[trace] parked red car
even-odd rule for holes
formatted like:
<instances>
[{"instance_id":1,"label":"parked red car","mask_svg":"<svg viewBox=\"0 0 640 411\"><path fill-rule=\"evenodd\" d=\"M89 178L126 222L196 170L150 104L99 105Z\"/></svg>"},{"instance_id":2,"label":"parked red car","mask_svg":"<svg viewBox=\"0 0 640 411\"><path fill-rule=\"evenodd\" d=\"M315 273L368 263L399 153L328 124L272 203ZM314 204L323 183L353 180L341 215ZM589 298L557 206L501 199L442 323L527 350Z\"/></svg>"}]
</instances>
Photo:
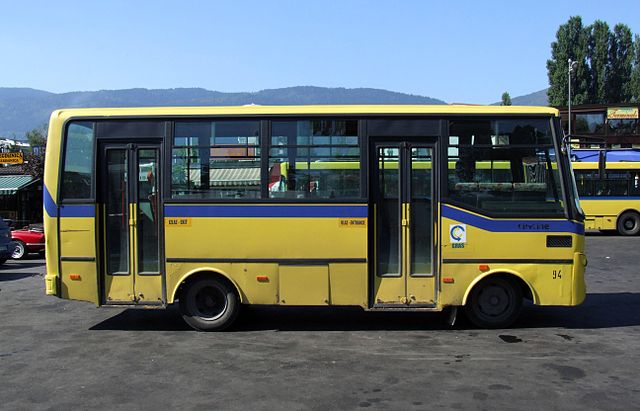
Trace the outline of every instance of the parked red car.
<instances>
[{"instance_id":1,"label":"parked red car","mask_svg":"<svg viewBox=\"0 0 640 411\"><path fill-rule=\"evenodd\" d=\"M20 229L11 231L11 236L15 246L12 256L13 259L22 259L29 253L44 253L45 246L44 231L42 225L36 224Z\"/></svg>"}]
</instances>

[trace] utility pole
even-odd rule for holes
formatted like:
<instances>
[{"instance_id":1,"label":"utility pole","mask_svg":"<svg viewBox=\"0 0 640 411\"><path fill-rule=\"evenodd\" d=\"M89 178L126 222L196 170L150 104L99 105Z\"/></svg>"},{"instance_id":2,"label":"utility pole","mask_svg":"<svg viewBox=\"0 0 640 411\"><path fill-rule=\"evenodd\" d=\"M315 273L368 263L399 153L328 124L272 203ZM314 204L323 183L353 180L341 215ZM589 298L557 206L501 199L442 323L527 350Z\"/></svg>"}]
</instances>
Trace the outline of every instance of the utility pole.
<instances>
[{"instance_id":1,"label":"utility pole","mask_svg":"<svg viewBox=\"0 0 640 411\"><path fill-rule=\"evenodd\" d=\"M574 61L570 58L568 60L568 136L572 135L572 129L571 124L572 126L571 103L571 86L572 74L573 70L578 66L578 62Z\"/></svg>"}]
</instances>

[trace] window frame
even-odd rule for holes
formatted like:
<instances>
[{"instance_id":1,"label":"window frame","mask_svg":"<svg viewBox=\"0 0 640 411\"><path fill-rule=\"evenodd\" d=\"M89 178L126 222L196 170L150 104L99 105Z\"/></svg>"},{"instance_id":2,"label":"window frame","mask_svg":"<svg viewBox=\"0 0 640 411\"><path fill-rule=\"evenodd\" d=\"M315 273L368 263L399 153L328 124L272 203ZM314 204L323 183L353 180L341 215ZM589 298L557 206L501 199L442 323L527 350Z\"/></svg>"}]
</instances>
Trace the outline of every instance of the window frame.
<instances>
[{"instance_id":1,"label":"window frame","mask_svg":"<svg viewBox=\"0 0 640 411\"><path fill-rule=\"evenodd\" d=\"M254 116L245 116L239 117L227 116L213 117L187 116L183 117L170 119L169 132L164 136L168 141L166 153L164 160L165 174L164 197L165 203L200 203L204 204L211 203L259 203L264 202L262 185L263 183L263 145L264 139L263 135L264 129L264 117ZM258 132L259 144L251 146L247 145L242 147L254 147L260 150L260 155L255 157L260 166L260 181L258 191L258 198L205 198L173 197L172 192L173 188L172 175L173 152L176 147L185 147L175 145L176 129L176 124L181 122L190 123L211 123L221 121L235 121L239 122L248 121L253 121L258 123ZM210 142L208 146L200 145L194 146L195 150L205 147L213 148ZM224 148L228 148L229 144L224 144Z\"/></svg>"},{"instance_id":2,"label":"window frame","mask_svg":"<svg viewBox=\"0 0 640 411\"><path fill-rule=\"evenodd\" d=\"M164 204L208 204L212 203L229 204L288 204L292 203L301 204L323 203L332 204L365 204L369 202L367 187L368 181L367 140L365 134L366 128L364 124L367 118L357 115L343 115L327 114L329 115L267 116L191 116L170 118L170 129L166 136L168 143L164 160L166 168L170 168L165 174ZM312 121L315 120L352 120L357 122L357 130L358 146L360 153L360 197L346 198L331 198L315 197L293 198L270 198L268 188L269 166L269 153L271 148L272 126L273 121ZM172 185L171 178L172 153L175 146L175 124L181 121L191 122L238 121L258 121L260 143L254 147L260 148L260 183L259 198L183 198L171 196Z\"/></svg>"},{"instance_id":3,"label":"window frame","mask_svg":"<svg viewBox=\"0 0 640 411\"><path fill-rule=\"evenodd\" d=\"M364 135L364 130L363 123L367 121L362 116L346 115L314 115L312 116L303 116L269 117L267 120L269 124L269 132L263 157L263 162L266 157L266 178L268 182L270 154L271 147L281 147L279 146L272 146L273 128L273 122L288 122L333 120L338 121L356 121L357 135L352 137L357 137L359 154L359 172L360 184L358 197L329 198L325 197L315 197L307 196L300 198L277 198L269 197L268 184L265 187L267 196L260 199L264 202L287 203L337 203L341 204L350 203L368 203L368 193L366 188L368 183L368 168L367 159L368 148L367 141ZM286 144L287 149L298 146L298 144ZM314 145L308 144L309 150Z\"/></svg>"},{"instance_id":4,"label":"window frame","mask_svg":"<svg viewBox=\"0 0 640 411\"><path fill-rule=\"evenodd\" d=\"M58 174L58 187L56 202L59 206L63 204L95 204L97 200L96 193L96 182L97 176L96 172L97 154L97 120L90 118L71 118L66 120L63 126L63 133L60 145L60 160ZM62 186L64 175L64 169L66 164L67 156L68 133L70 126L75 123L86 123L91 125L93 131L92 154L92 172L90 196L86 198L64 198L62 194Z\"/></svg>"},{"instance_id":5,"label":"window frame","mask_svg":"<svg viewBox=\"0 0 640 411\"><path fill-rule=\"evenodd\" d=\"M563 176L568 172L567 166L562 159L567 156L560 154L559 146L560 142L557 134L555 117L549 116L518 114L512 115L480 115L458 116L443 116L444 124L443 133L440 137L442 142L440 150L441 161L440 167L441 203L445 203L485 216L498 219L576 219L572 206L568 201L567 182ZM540 213L528 212L517 213L509 212L495 213L452 198L449 188L448 173L449 154L448 150L450 146L449 139L451 133L450 124L456 121L486 121L515 120L519 119L526 120L543 120L548 122L550 136L556 159L555 161L558 168L558 177L559 199L562 203L563 209L562 214L553 215Z\"/></svg>"}]
</instances>

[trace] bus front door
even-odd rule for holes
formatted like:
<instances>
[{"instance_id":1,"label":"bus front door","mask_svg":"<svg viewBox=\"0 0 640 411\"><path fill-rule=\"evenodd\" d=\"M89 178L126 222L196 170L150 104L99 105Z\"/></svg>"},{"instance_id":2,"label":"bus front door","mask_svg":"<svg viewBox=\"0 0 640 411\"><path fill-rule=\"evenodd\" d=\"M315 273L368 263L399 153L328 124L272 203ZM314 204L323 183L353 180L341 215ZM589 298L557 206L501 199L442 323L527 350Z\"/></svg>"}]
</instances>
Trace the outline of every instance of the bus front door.
<instances>
[{"instance_id":1,"label":"bus front door","mask_svg":"<svg viewBox=\"0 0 640 411\"><path fill-rule=\"evenodd\" d=\"M427 144L423 141L402 139L398 141L386 142L377 142L373 145L371 189L374 222L370 225L374 248L373 253L371 307L434 307L436 303L436 250L434 240L436 236L436 221L434 196L437 174L432 171L437 170L434 164L434 144Z\"/></svg>"},{"instance_id":2,"label":"bus front door","mask_svg":"<svg viewBox=\"0 0 640 411\"><path fill-rule=\"evenodd\" d=\"M161 189L159 170L160 152L160 144L144 143L139 144L127 143L112 143L100 145L99 157L100 161L99 190L100 237L101 247L101 292L103 304L143 304L147 305L164 304L160 240L162 218L160 205Z\"/></svg>"}]
</instances>

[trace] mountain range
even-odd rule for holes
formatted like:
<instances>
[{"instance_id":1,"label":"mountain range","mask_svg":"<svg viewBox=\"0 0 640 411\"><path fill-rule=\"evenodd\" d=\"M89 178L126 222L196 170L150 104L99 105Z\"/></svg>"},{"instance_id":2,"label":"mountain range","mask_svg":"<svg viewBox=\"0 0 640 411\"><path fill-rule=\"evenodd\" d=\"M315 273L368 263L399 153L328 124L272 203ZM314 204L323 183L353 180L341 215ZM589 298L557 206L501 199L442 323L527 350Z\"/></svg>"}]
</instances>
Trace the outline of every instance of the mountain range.
<instances>
[{"instance_id":1,"label":"mountain range","mask_svg":"<svg viewBox=\"0 0 640 411\"><path fill-rule=\"evenodd\" d=\"M347 104L447 104L445 101L429 97L369 88L330 88L306 86L299 86L250 92L226 93L197 88L149 89L138 88L133 89L54 93L28 88L0 88L0 137L18 139L23 139L26 132L46 124L52 111L59 108L101 107L152 106L207 106L256 104L261 105ZM529 95L511 98L514 105L547 105L546 89Z\"/></svg>"}]
</instances>

